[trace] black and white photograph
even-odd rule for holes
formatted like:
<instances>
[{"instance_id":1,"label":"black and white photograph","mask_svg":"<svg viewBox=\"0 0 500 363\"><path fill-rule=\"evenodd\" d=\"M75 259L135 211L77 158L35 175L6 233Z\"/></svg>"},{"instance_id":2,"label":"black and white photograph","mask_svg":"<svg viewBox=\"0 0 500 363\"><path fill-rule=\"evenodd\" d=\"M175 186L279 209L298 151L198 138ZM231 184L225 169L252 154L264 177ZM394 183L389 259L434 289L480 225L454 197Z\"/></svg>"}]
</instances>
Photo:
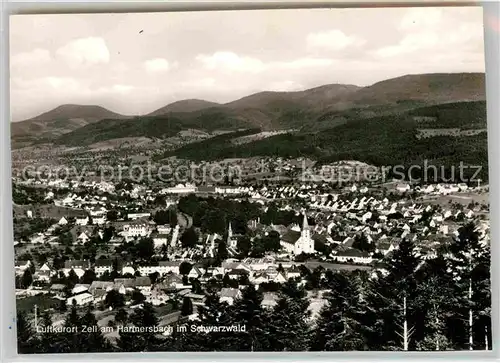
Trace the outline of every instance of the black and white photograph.
<instances>
[{"instance_id":1,"label":"black and white photograph","mask_svg":"<svg viewBox=\"0 0 500 363\"><path fill-rule=\"evenodd\" d=\"M14 246L17 343L18 354L144 352L492 351L490 260L490 217L483 7L397 7L187 11L138 13L34 14L10 15L10 132L12 164L12 241Z\"/></svg>"}]
</instances>

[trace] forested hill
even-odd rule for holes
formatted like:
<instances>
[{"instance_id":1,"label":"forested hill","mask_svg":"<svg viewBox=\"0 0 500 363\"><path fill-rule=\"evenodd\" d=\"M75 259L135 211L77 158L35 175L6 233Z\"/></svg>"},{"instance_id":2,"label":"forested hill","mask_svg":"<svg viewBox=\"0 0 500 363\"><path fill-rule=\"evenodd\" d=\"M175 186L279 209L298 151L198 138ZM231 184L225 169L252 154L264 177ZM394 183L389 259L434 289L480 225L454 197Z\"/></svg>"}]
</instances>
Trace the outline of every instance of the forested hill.
<instances>
[{"instance_id":1,"label":"forested hill","mask_svg":"<svg viewBox=\"0 0 500 363\"><path fill-rule=\"evenodd\" d=\"M49 143L54 141L58 144L73 146L87 146L93 141L104 141L116 138L133 137L152 137L167 138L181 130L194 129L205 131L236 130L244 128L260 128L267 131L294 129L321 130L354 120L396 114L417 108L455 102L485 101L485 73L452 73L450 74L426 74L408 75L379 82L366 87L344 84L329 84L301 91L291 92L259 92L225 104L220 104L199 99L182 100L169 104L143 116L129 117L112 113L96 106L81 106L63 107L63 112L58 108L43 115L45 128L40 128L39 122L13 123L12 141L22 145L37 142ZM88 116L89 110L93 118L88 120L81 117ZM30 128L20 127L33 124Z\"/></svg>"},{"instance_id":2,"label":"forested hill","mask_svg":"<svg viewBox=\"0 0 500 363\"><path fill-rule=\"evenodd\" d=\"M430 164L450 166L454 165L458 166L461 160L464 164L483 166L483 178L487 175L488 156L486 126L486 105L484 101L447 104L417 109L402 114L355 120L318 132L310 132L304 131L273 136L244 144L236 145L226 141L240 135L235 134L227 134L223 136L224 140L216 138L193 144L166 153L162 156L176 156L196 160L214 160L226 158L264 156L279 156L288 158L301 157L309 157L322 162L330 162L342 160L357 160L376 165L403 165L422 164L426 159ZM430 137L421 137L421 130L429 130Z\"/></svg>"}]
</instances>

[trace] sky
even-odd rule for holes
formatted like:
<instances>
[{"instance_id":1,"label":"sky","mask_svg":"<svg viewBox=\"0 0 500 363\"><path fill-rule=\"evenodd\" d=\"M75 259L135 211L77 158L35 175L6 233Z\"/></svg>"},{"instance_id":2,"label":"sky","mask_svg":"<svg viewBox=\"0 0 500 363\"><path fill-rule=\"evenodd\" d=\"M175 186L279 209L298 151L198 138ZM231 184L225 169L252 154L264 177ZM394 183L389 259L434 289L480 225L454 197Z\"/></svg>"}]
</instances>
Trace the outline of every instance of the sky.
<instances>
[{"instance_id":1,"label":"sky","mask_svg":"<svg viewBox=\"0 0 500 363\"><path fill-rule=\"evenodd\" d=\"M333 83L354 84L362 87L383 80L407 74L447 72L485 72L482 7L433 8L312 9L106 14L16 15L10 18L11 115L13 121L27 119L63 104L99 105L119 113L130 115L146 114L177 100L194 98L223 103L260 91L295 91Z\"/></svg>"}]
</instances>

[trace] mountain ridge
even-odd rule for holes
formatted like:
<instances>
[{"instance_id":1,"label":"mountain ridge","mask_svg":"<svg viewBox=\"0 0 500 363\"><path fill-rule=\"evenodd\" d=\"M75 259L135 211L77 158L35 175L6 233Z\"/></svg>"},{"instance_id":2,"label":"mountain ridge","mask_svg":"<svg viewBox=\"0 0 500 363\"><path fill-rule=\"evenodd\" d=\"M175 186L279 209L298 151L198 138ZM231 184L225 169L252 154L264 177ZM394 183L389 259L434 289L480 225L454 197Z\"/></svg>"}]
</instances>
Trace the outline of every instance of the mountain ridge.
<instances>
[{"instance_id":1,"label":"mountain ridge","mask_svg":"<svg viewBox=\"0 0 500 363\"><path fill-rule=\"evenodd\" d=\"M453 102L485 100L485 73L429 73L427 74L406 75L378 82L366 87L344 84L328 84L300 91L286 92L263 91L223 104L197 99L180 100L169 104L146 115L133 117L121 115L95 105L89 110L109 111L98 114L106 116L99 120L93 119L78 123L72 118L73 126L53 131L52 139L64 144L63 134L69 140L82 140L82 137L74 134L106 131L109 137L147 136L149 127L160 127L165 136L171 135L173 131L191 128L209 131L248 128L259 128L267 130L326 127L354 119L374 117L378 115L407 111L413 108ZM36 126L38 122L50 123L55 121L47 121L48 115L61 115L61 108L68 113L72 106L78 112L78 105L65 105L30 119ZM123 120L112 125L125 129L123 133L118 130L110 130L109 120ZM11 138L19 138L19 133L13 132ZM37 135L41 130L34 128ZM166 121L167 125L160 124Z\"/></svg>"}]
</instances>

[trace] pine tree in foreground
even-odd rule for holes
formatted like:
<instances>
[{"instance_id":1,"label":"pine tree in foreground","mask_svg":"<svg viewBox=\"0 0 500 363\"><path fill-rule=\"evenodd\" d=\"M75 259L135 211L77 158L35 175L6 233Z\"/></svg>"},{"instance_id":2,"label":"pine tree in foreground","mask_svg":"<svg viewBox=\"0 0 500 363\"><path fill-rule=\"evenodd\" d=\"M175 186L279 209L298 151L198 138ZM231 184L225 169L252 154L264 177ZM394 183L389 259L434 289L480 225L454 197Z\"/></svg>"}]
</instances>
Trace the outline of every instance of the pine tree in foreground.
<instances>
[{"instance_id":1,"label":"pine tree in foreground","mask_svg":"<svg viewBox=\"0 0 500 363\"><path fill-rule=\"evenodd\" d=\"M284 284L281 290L279 299L270 316L269 331L269 346L267 350L278 351L307 351L309 346L310 334L310 319L311 313L308 309L309 303L305 289L298 286L297 282L290 280Z\"/></svg>"}]
</instances>

